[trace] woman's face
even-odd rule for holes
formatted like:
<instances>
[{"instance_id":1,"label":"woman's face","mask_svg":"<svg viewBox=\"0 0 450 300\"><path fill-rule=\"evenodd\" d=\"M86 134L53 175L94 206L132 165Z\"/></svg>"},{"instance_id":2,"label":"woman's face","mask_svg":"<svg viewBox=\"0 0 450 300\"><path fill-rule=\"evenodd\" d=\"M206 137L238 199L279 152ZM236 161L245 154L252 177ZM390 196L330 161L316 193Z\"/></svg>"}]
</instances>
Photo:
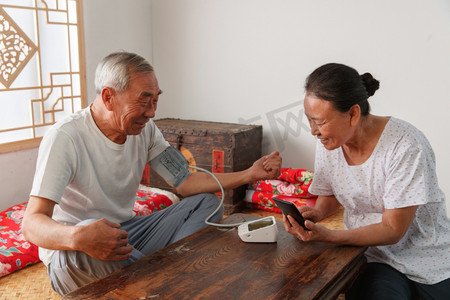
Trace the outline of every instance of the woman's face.
<instances>
[{"instance_id":1,"label":"woman's face","mask_svg":"<svg viewBox=\"0 0 450 300\"><path fill-rule=\"evenodd\" d=\"M352 117L350 112L342 113L334 108L332 102L321 99L312 94L307 91L304 101L304 109L311 128L311 134L315 136L319 139L326 149L331 150L338 148L349 141L355 132L355 126L352 126Z\"/></svg>"}]
</instances>

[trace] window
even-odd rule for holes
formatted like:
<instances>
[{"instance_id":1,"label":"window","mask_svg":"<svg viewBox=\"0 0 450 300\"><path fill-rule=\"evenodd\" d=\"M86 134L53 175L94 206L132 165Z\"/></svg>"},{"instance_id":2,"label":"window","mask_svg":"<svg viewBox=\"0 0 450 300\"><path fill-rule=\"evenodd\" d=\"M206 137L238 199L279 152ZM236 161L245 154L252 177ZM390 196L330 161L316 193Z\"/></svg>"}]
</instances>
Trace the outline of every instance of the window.
<instances>
[{"instance_id":1,"label":"window","mask_svg":"<svg viewBox=\"0 0 450 300\"><path fill-rule=\"evenodd\" d=\"M82 12L81 0L0 0L0 153L14 151L38 146L44 134L49 127L65 116L87 106L84 55Z\"/></svg>"}]
</instances>

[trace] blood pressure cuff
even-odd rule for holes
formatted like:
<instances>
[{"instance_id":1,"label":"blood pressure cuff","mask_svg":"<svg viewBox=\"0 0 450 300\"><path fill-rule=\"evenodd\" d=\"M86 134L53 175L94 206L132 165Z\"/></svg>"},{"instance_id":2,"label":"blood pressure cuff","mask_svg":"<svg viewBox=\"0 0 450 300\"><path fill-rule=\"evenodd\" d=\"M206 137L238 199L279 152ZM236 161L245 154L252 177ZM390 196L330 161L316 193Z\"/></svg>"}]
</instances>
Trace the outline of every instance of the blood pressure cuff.
<instances>
[{"instance_id":1,"label":"blood pressure cuff","mask_svg":"<svg viewBox=\"0 0 450 300\"><path fill-rule=\"evenodd\" d=\"M150 161L150 166L162 177L171 184L177 188L185 179L191 175L191 173L188 168L188 163L184 156L177 150L174 147L170 146L160 154L156 157Z\"/></svg>"}]
</instances>

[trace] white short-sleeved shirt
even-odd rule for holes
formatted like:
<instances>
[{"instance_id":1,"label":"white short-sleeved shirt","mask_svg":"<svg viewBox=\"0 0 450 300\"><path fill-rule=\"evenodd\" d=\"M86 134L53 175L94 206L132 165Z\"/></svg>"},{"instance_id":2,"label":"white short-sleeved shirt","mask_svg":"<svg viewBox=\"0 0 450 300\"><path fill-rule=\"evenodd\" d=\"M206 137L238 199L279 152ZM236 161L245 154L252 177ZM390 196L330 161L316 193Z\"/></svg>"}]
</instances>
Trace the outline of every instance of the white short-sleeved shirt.
<instances>
[{"instance_id":1,"label":"white short-sleeved shirt","mask_svg":"<svg viewBox=\"0 0 450 300\"><path fill-rule=\"evenodd\" d=\"M135 197L146 163L164 151L169 145L151 119L139 135L128 135L125 144L118 144L111 141L99 130L92 117L90 108L88 107L60 121L47 132L40 145L35 176L32 188L31 195L49 199L59 204L54 207L53 219L60 223L67 225L74 225L83 220L104 218L117 223L121 223L130 219L134 216L133 209ZM40 258L46 265L50 262L53 251L40 248Z\"/></svg>"},{"instance_id":2,"label":"white short-sleeved shirt","mask_svg":"<svg viewBox=\"0 0 450 300\"><path fill-rule=\"evenodd\" d=\"M328 151L319 141L316 150L315 175L309 192L318 195L334 195L345 209L344 224L347 230L381 222L384 210L419 205L414 219L407 233L396 245L369 247L365 254L369 262L379 262L388 264L406 275L411 280L427 284L434 284L450 277L450 220L447 218L444 193L439 188L436 174L434 153L426 137L418 130L407 122L391 117L384 130L370 158L361 165L348 165L341 148Z\"/></svg>"}]
</instances>

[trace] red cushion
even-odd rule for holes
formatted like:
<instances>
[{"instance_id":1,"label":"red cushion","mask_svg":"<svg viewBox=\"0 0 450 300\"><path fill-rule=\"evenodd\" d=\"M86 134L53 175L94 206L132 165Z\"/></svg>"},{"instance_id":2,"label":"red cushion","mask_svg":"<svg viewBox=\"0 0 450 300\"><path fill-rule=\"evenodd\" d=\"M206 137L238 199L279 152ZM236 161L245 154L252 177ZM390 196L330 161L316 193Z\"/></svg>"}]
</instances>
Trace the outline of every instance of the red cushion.
<instances>
[{"instance_id":1,"label":"red cushion","mask_svg":"<svg viewBox=\"0 0 450 300\"><path fill-rule=\"evenodd\" d=\"M22 233L21 224L27 203L21 203L23 204L16 205L0 213L0 277L40 261L38 254L38 247L35 245L26 241L25 240Z\"/></svg>"},{"instance_id":2,"label":"red cushion","mask_svg":"<svg viewBox=\"0 0 450 300\"><path fill-rule=\"evenodd\" d=\"M271 193L259 191L248 191L244 200L249 203L251 203L251 207L255 209L259 209L279 213L281 213L281 211L278 207L273 200L274 197L290 202L294 203L298 207L303 205L307 205L313 207L315 206L316 198L300 198L292 197L281 195L276 195Z\"/></svg>"},{"instance_id":3,"label":"red cushion","mask_svg":"<svg viewBox=\"0 0 450 300\"><path fill-rule=\"evenodd\" d=\"M136 194L136 202L133 211L138 215L144 216L163 209L173 204L173 201L166 196L165 195L152 192L153 191L138 190Z\"/></svg>"}]
</instances>

